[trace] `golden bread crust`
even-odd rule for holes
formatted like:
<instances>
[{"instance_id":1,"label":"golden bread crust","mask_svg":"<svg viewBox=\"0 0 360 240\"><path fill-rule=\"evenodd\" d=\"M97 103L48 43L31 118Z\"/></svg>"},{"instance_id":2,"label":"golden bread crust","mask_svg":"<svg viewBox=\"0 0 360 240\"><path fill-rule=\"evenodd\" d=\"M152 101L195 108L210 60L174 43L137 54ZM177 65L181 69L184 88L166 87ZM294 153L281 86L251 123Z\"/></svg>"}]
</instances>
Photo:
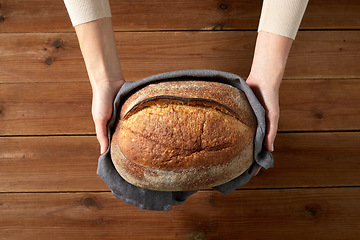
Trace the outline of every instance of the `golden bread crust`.
<instances>
[{"instance_id":1,"label":"golden bread crust","mask_svg":"<svg viewBox=\"0 0 360 240\"><path fill-rule=\"evenodd\" d=\"M223 184L235 178L248 169L253 162L253 142L256 126L256 120L246 96L239 90L229 85L215 82L195 81L172 81L150 84L131 95L124 103L120 112L120 118L113 136L111 144L111 157L118 172L125 180L137 186L152 190L165 191L186 191L202 189Z\"/></svg>"}]
</instances>

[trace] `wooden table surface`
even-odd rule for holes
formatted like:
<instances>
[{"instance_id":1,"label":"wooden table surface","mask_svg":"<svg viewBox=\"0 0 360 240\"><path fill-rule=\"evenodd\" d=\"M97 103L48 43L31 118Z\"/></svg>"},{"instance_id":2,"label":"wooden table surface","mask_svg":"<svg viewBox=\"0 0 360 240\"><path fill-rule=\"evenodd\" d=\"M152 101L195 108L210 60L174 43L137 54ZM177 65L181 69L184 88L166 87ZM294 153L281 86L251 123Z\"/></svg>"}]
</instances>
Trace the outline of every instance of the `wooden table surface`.
<instances>
[{"instance_id":1,"label":"wooden table surface","mask_svg":"<svg viewBox=\"0 0 360 240\"><path fill-rule=\"evenodd\" d=\"M114 197L108 188L96 174L97 162L100 150L96 139L91 114L91 89L75 33L62 1L38 0L17 1L13 0L0 0L0 239L180 239L316 239L339 240L360 239L360 0L311 0L292 48L280 92L281 115L274 153L275 167L268 170L263 170L245 186L227 195L211 190L203 190L193 195L183 204L167 212L141 210ZM111 4L116 38L125 78L131 81L162 72L185 69L213 69L231 72L246 78L251 65L262 0L244 1L238 0L216 1L191 0L179 1L111 0Z\"/></svg>"}]
</instances>

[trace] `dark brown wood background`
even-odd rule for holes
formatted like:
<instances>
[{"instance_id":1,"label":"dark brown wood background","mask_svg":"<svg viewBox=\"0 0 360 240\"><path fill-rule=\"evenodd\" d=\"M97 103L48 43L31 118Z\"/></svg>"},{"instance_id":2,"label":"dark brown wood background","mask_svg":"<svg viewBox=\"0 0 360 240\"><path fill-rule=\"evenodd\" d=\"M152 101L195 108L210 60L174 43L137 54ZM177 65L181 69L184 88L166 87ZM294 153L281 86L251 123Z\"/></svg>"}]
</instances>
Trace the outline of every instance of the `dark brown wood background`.
<instances>
[{"instance_id":1,"label":"dark brown wood background","mask_svg":"<svg viewBox=\"0 0 360 240\"><path fill-rule=\"evenodd\" d=\"M96 174L97 161L100 151L96 139L91 114L91 90L75 34L62 1L38 0L0 0L0 239L236 239L360 239L360 30L360 0L311 0L291 51L280 94L281 116L275 147L275 167L261 172L244 187L226 195L210 190L201 191L192 196L182 205L176 206L169 212L145 211L118 200ZM190 0L182 1L112 0L111 4L118 48L126 79L130 81L165 71L206 68L232 72L246 78L250 69L262 1L228 0Z\"/></svg>"}]
</instances>

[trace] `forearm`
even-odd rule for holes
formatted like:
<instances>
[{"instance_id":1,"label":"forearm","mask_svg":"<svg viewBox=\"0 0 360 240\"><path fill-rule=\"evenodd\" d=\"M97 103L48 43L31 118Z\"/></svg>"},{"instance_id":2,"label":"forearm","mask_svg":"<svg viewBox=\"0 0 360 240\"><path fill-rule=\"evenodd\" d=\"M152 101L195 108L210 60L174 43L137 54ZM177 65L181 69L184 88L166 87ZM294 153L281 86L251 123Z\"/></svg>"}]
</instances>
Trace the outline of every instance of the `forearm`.
<instances>
[{"instance_id":1,"label":"forearm","mask_svg":"<svg viewBox=\"0 0 360 240\"><path fill-rule=\"evenodd\" d=\"M266 81L272 81L270 85L276 89L280 86L280 82L282 78L292 43L296 35L309 0L264 0L259 24L258 33L252 67L250 75L256 79L265 81L264 74L266 74Z\"/></svg>"},{"instance_id":2,"label":"forearm","mask_svg":"<svg viewBox=\"0 0 360 240\"><path fill-rule=\"evenodd\" d=\"M111 20L111 18L102 18L97 20L85 23L75 26L76 33L78 38L81 50L86 66L90 81L93 87L100 83L118 81L123 79L120 62L117 50L115 38Z\"/></svg>"},{"instance_id":3,"label":"forearm","mask_svg":"<svg viewBox=\"0 0 360 240\"><path fill-rule=\"evenodd\" d=\"M269 85L275 89L278 89L280 85L285 69L287 60L293 41L291 38L286 37L271 33L260 31L257 38L256 43L253 61L250 74L253 80L262 81L266 81L267 85Z\"/></svg>"}]
</instances>

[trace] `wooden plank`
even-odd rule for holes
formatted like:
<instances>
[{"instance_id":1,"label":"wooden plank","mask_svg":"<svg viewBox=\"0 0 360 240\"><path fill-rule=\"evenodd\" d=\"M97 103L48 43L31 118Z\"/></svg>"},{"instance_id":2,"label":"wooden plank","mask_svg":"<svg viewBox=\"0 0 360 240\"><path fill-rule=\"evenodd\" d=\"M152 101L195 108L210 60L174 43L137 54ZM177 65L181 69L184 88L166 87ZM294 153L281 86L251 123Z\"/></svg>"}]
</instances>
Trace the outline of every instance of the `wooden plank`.
<instances>
[{"instance_id":1,"label":"wooden plank","mask_svg":"<svg viewBox=\"0 0 360 240\"><path fill-rule=\"evenodd\" d=\"M2 84L0 88L0 122L1 126L0 131L0 135L53 135L76 134L94 134L94 126L91 115L91 88L89 83L37 83L25 84Z\"/></svg>"},{"instance_id":2,"label":"wooden plank","mask_svg":"<svg viewBox=\"0 0 360 240\"><path fill-rule=\"evenodd\" d=\"M231 72L246 78L250 70L253 55L256 32L238 32L228 31L226 32L155 32L117 33L116 37L123 70L125 78L129 81L137 80L155 74L170 71L186 69L212 69ZM60 34L0 34L0 55L0 83L29 82L69 82L88 81L85 67L75 34L62 33ZM332 31L330 32L300 32L291 51L284 77L288 79L321 78L360 78L360 31Z\"/></svg>"},{"instance_id":3,"label":"wooden plank","mask_svg":"<svg viewBox=\"0 0 360 240\"><path fill-rule=\"evenodd\" d=\"M57 137L51 136L46 137L20 137L0 138L0 161L1 171L0 181L1 183L0 192L23 192L54 191L67 191L108 190L106 185L96 174L97 162L100 150L95 136L61 136Z\"/></svg>"},{"instance_id":4,"label":"wooden plank","mask_svg":"<svg viewBox=\"0 0 360 240\"><path fill-rule=\"evenodd\" d=\"M176 0L174 1L161 1L151 2L144 0L128 0L120 1L110 0L115 31L137 31L182 30L253 30L257 29L262 4L262 0L251 1L231 0L224 2L220 2L216 0L204 1L199 0L185 1ZM0 32L66 32L73 31L71 23L64 5L62 1L38 0L14 1L16 0L2 0L0 8L0 16L3 16L0 21ZM360 2L351 0L318 0L314 1L310 1L301 25L301 29L360 29L359 20Z\"/></svg>"},{"instance_id":5,"label":"wooden plank","mask_svg":"<svg viewBox=\"0 0 360 240\"><path fill-rule=\"evenodd\" d=\"M0 84L0 136L25 135L48 135L79 134L95 134L91 114L91 91L89 82L82 83L32 83L10 84ZM334 80L284 80L280 92L280 101L281 115L279 123L279 131L344 131L360 129L360 113L358 104L360 99L360 79Z\"/></svg>"},{"instance_id":6,"label":"wooden plank","mask_svg":"<svg viewBox=\"0 0 360 240\"><path fill-rule=\"evenodd\" d=\"M326 31L322 32L299 32L296 39L293 44L289 57L285 72L284 78L288 79L293 78L355 78L359 75L357 71L352 69L353 68L359 69L360 61L360 45L358 41L360 31L354 31L344 32L340 31Z\"/></svg>"},{"instance_id":7,"label":"wooden plank","mask_svg":"<svg viewBox=\"0 0 360 240\"><path fill-rule=\"evenodd\" d=\"M34 193L22 194L0 194L1 201L0 210L0 239L116 239L255 239L309 239L313 240L323 239L334 240L343 239L356 240L360 234L360 230L358 226L360 219L360 188L330 188L328 189L296 189L236 191L225 196L213 191L207 191L199 192L192 196L182 205L173 207L171 212L158 212L142 210L118 200L109 193L54 193L38 194Z\"/></svg>"},{"instance_id":8,"label":"wooden plank","mask_svg":"<svg viewBox=\"0 0 360 240\"><path fill-rule=\"evenodd\" d=\"M95 137L61 136L57 137L0 137L0 192L81 191L106 191L109 189L96 174L97 160L99 156L99 148ZM275 167L268 170L262 170L258 176L253 178L243 189L269 188L325 187L359 186L360 182L359 170L360 166L360 151L359 147L360 141L360 132L345 132L343 133L279 133L275 143L276 150L274 153Z\"/></svg>"},{"instance_id":9,"label":"wooden plank","mask_svg":"<svg viewBox=\"0 0 360 240\"><path fill-rule=\"evenodd\" d=\"M360 2L351 0L329 0L331 1L323 0L310 0L308 4L307 8L301 23L300 30L303 29L359 29L360 25L360 19L359 15L360 7Z\"/></svg>"},{"instance_id":10,"label":"wooden plank","mask_svg":"<svg viewBox=\"0 0 360 240\"><path fill-rule=\"evenodd\" d=\"M360 126L360 108L359 104L360 98L360 79L354 79L350 80L310 80L288 81L284 81L280 89L280 111L281 116L279 122L279 131L289 131L346 130L358 130Z\"/></svg>"},{"instance_id":11,"label":"wooden plank","mask_svg":"<svg viewBox=\"0 0 360 240\"><path fill-rule=\"evenodd\" d=\"M154 32L150 33L120 33L116 34L124 75L128 81L138 80L145 77L162 72L186 69L214 69L245 74L249 72L256 34L252 32ZM0 61L0 82L61 82L88 81L86 71L75 34L8 34L0 35L0 42L4 43L0 47L0 53L2 57ZM242 39L241 44L238 39Z\"/></svg>"},{"instance_id":12,"label":"wooden plank","mask_svg":"<svg viewBox=\"0 0 360 240\"><path fill-rule=\"evenodd\" d=\"M0 83L29 82L51 82L88 81L86 70L77 39L75 34L42 34L30 33L28 34L0 34L0 53L2 57L0 60Z\"/></svg>"},{"instance_id":13,"label":"wooden plank","mask_svg":"<svg viewBox=\"0 0 360 240\"><path fill-rule=\"evenodd\" d=\"M274 162L274 167L267 170L261 170L259 175L251 180L246 186L246 188L259 188L263 187L268 188L311 187L351 186L359 186L360 182L359 170L360 168L360 151L359 147L360 141L360 132L326 132L324 133L278 133L275 143Z\"/></svg>"},{"instance_id":14,"label":"wooden plank","mask_svg":"<svg viewBox=\"0 0 360 240\"><path fill-rule=\"evenodd\" d=\"M10 0L2 0L0 3L0 16L2 17L0 23L0 32L39 32L74 31L72 26L63 1L39 0L24 0L20 1Z\"/></svg>"}]
</instances>

